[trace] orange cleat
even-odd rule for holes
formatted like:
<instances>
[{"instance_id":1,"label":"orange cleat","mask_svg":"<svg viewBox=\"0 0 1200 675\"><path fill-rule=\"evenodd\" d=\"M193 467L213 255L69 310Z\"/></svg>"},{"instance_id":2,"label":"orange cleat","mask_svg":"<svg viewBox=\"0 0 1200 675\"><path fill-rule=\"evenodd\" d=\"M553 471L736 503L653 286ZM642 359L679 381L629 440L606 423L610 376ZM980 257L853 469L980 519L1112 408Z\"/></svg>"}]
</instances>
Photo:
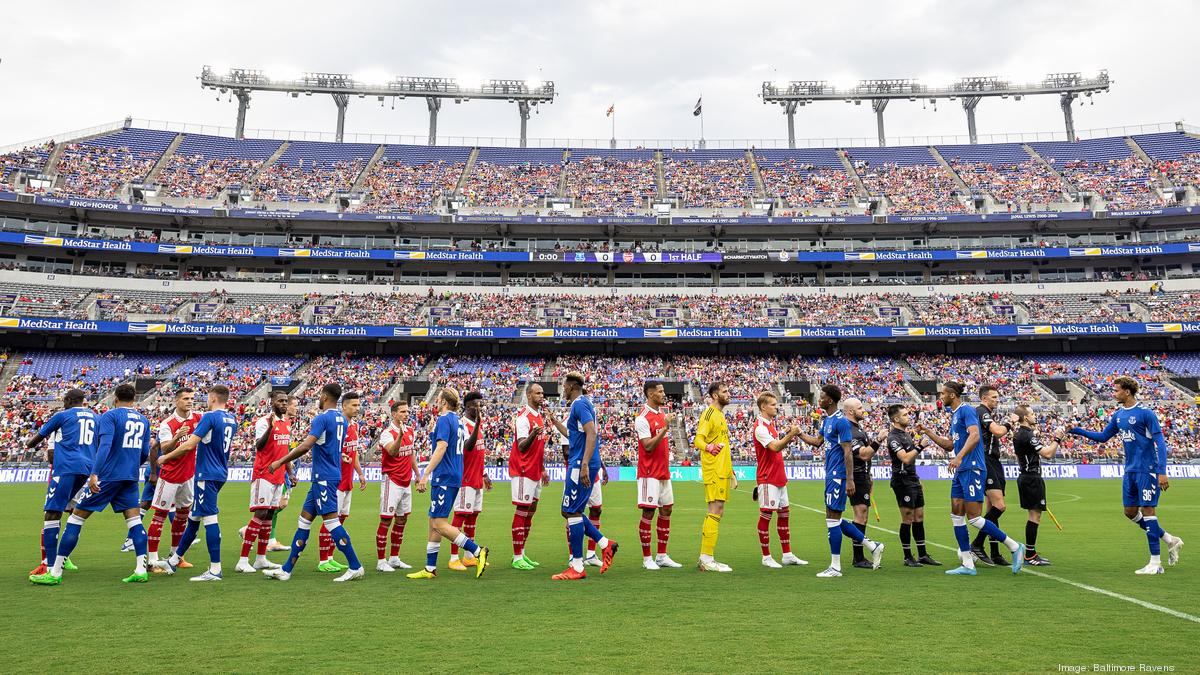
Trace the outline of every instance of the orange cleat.
<instances>
[{"instance_id":1,"label":"orange cleat","mask_svg":"<svg viewBox=\"0 0 1200 675\"><path fill-rule=\"evenodd\" d=\"M179 569L188 569L193 567L193 565L185 560L181 558L178 566L176 567Z\"/></svg>"},{"instance_id":2,"label":"orange cleat","mask_svg":"<svg viewBox=\"0 0 1200 675\"><path fill-rule=\"evenodd\" d=\"M478 565L478 559L473 557L463 558L462 563L466 568L474 567Z\"/></svg>"},{"instance_id":3,"label":"orange cleat","mask_svg":"<svg viewBox=\"0 0 1200 675\"><path fill-rule=\"evenodd\" d=\"M602 556L602 565L600 571L601 574L605 573L610 567L617 552L618 548L617 542L609 539L608 546L603 549Z\"/></svg>"},{"instance_id":4,"label":"orange cleat","mask_svg":"<svg viewBox=\"0 0 1200 675\"><path fill-rule=\"evenodd\" d=\"M458 559L452 559L448 564L448 569L456 571L466 571L467 567L465 566L463 562Z\"/></svg>"},{"instance_id":5,"label":"orange cleat","mask_svg":"<svg viewBox=\"0 0 1200 675\"><path fill-rule=\"evenodd\" d=\"M569 567L561 573L552 576L551 580L581 580L586 578L586 572L582 571L576 571L573 567Z\"/></svg>"},{"instance_id":6,"label":"orange cleat","mask_svg":"<svg viewBox=\"0 0 1200 675\"><path fill-rule=\"evenodd\" d=\"M166 574L166 570L155 565L151 565L149 568L149 572L152 574Z\"/></svg>"},{"instance_id":7,"label":"orange cleat","mask_svg":"<svg viewBox=\"0 0 1200 675\"><path fill-rule=\"evenodd\" d=\"M29 576L37 576L45 574L49 571L48 567L45 563L41 563L38 567L34 568L29 574Z\"/></svg>"}]
</instances>

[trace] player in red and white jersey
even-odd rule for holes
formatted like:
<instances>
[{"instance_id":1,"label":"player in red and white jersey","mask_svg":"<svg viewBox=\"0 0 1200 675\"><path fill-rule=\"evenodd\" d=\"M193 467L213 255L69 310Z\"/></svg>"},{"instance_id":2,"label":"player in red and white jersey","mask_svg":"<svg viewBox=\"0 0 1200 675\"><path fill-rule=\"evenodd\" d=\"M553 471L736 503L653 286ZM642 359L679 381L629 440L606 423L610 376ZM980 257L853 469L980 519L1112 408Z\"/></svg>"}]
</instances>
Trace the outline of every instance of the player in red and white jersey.
<instances>
[{"instance_id":1,"label":"player in red and white jersey","mask_svg":"<svg viewBox=\"0 0 1200 675\"><path fill-rule=\"evenodd\" d=\"M148 542L148 566L153 573L164 573L156 564L159 558L158 553L162 529L169 513L174 510L175 514L171 527L171 553L175 552L187 523L193 501L193 481L195 473L196 453L190 452L161 466L152 499L153 516L147 532ZM194 390L183 386L174 393L175 412L161 422L158 431L159 455L169 453L183 440L190 436L201 418L201 413L192 410L194 401ZM191 568L191 563L180 563L179 568ZM155 465L155 458L151 457L151 466Z\"/></svg>"},{"instance_id":2,"label":"player in red and white jersey","mask_svg":"<svg viewBox=\"0 0 1200 675\"><path fill-rule=\"evenodd\" d=\"M545 399L542 386L532 381L525 388L526 406L514 417L514 443L510 452L509 465L511 496L515 509L512 526L513 557L512 568L522 570L532 570L540 564L525 556L524 549L530 532L533 516L536 511L542 488L550 482L544 463L544 457L548 436L547 429L549 421L543 411Z\"/></svg>"},{"instance_id":3,"label":"player in red and white jersey","mask_svg":"<svg viewBox=\"0 0 1200 675\"><path fill-rule=\"evenodd\" d=\"M412 495L411 482L416 473L414 464L416 429L408 425L409 405L407 400L400 400L391 405L391 420L389 425L380 435L377 442L380 448L382 479L381 483L380 518L376 539L377 551L377 571L389 572L412 568L398 557L407 520L412 508ZM390 529L390 557L384 557L389 538Z\"/></svg>"},{"instance_id":4,"label":"player in red and white jersey","mask_svg":"<svg viewBox=\"0 0 1200 675\"><path fill-rule=\"evenodd\" d=\"M754 425L753 440L757 463L755 496L759 504L760 516L758 523L758 533L762 550L762 564L769 568L779 568L785 565L806 565L807 561L800 559L793 554L790 547L789 504L787 489L787 480L782 452L800 433L800 429L793 424L782 437L778 436L775 421L778 415L778 401L774 394L764 391L757 396L756 406L759 412ZM782 564L774 560L770 553L770 523L773 514L777 515L776 528L782 551Z\"/></svg>"},{"instance_id":5,"label":"player in red and white jersey","mask_svg":"<svg viewBox=\"0 0 1200 675\"><path fill-rule=\"evenodd\" d=\"M675 421L676 415L663 411L666 398L663 383L655 381L646 381L643 387L646 402L635 420L634 426L639 448L637 467L638 506L642 511L639 529L643 555L643 567L648 570L657 570L664 567L677 568L682 566L667 555L671 513L674 501L669 467L671 455L669 427ZM652 525L657 510L656 526L658 538L657 556L651 557Z\"/></svg>"},{"instance_id":6,"label":"player in red and white jersey","mask_svg":"<svg viewBox=\"0 0 1200 675\"><path fill-rule=\"evenodd\" d=\"M344 524L350 513L352 499L354 476L358 476L360 492L366 488L365 474L361 466L359 454L363 431L356 420L361 408L361 396L356 392L351 391L343 394L341 402L341 410L348 423L343 436L340 475L337 493L339 521ZM327 572L343 572L349 567L333 558L334 544L327 528L323 525L319 534L319 556L318 571Z\"/></svg>"},{"instance_id":7,"label":"player in red and white jersey","mask_svg":"<svg viewBox=\"0 0 1200 675\"><path fill-rule=\"evenodd\" d=\"M287 469L284 465L273 471L269 469L271 463L287 455L290 449L291 433L291 421L287 415L289 397L284 391L274 391L271 396L271 413L256 420L254 427L255 450L249 508L252 515L246 527L242 529L243 543L241 557L235 569L241 573L254 573L263 569L279 568L278 564L270 562L266 557L273 514L281 505ZM249 560L249 553L257 540L257 557L253 564Z\"/></svg>"},{"instance_id":8,"label":"player in red and white jersey","mask_svg":"<svg viewBox=\"0 0 1200 675\"><path fill-rule=\"evenodd\" d=\"M463 445L463 468L462 483L453 506L454 517L451 524L463 531L469 538L474 539L478 517L482 510L484 491L492 489L491 481L484 471L484 459L486 452L486 445L484 441L482 417L483 411L483 395L477 391L471 391L463 397L464 414L461 420L460 434L465 434ZM452 544L448 569L464 571L477 564L477 560L464 550L463 560L459 560L459 547Z\"/></svg>"}]
</instances>

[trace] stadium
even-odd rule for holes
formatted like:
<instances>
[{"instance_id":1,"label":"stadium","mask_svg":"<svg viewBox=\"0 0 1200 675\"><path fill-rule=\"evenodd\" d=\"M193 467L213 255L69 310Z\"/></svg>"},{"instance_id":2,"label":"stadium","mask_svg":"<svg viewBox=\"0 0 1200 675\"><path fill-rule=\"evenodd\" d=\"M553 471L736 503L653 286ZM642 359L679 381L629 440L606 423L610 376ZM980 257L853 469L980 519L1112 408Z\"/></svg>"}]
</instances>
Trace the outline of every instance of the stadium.
<instances>
[{"instance_id":1,"label":"stadium","mask_svg":"<svg viewBox=\"0 0 1200 675\"><path fill-rule=\"evenodd\" d=\"M838 78L841 68L803 60L802 81L752 65L720 76L774 121L758 140L705 139L704 115L725 101L698 89L667 123L634 84L619 84L587 124L574 116L599 84L565 79L389 76L214 65L199 35L181 39L175 85L139 102L155 117L196 110L179 123L125 116L98 126L85 105L51 116L93 126L58 132L8 114L0 151L0 494L11 515L1 527L7 658L14 673L60 670L150 671L128 642L162 639L173 670L568 671L1186 672L1200 670L1200 590L1184 540L1200 540L1200 128L1181 120L1117 125L1103 107L1130 105L1122 87L1144 75L1115 56L1108 70L1052 72L1079 54L1039 54L1036 77L895 78L910 68L846 54L846 62L890 79ZM1017 103L1041 106L1038 133L978 132L975 111ZM354 131L362 107L415 106L428 134ZM888 134L884 116L940 104L957 116L923 137ZM336 130L275 131L272 112L312 107L320 98ZM671 131L658 141L618 135L621 95L646 118L620 123ZM0 82L20 86L32 63L22 54L0 54ZM321 46L306 67L353 70L364 64ZM26 648L17 636L56 626L58 649ZM443 57L413 49L386 55L435 71ZM822 138L796 136L813 118L831 128ZM106 91L122 106L145 82ZM597 65L562 69L609 82ZM470 50L509 66L502 47ZM231 46L250 65L268 54ZM934 12L920 21L953 32ZM602 121L611 137L585 138ZM985 73L1008 62L972 61Z\"/></svg>"}]
</instances>

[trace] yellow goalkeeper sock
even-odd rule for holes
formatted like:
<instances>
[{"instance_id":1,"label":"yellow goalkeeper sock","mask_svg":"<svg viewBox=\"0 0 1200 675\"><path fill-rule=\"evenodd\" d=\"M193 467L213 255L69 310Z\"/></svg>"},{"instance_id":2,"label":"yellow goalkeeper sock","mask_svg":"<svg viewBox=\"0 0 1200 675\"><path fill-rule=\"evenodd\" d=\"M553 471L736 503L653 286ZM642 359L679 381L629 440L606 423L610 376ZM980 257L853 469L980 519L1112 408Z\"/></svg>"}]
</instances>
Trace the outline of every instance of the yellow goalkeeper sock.
<instances>
[{"instance_id":1,"label":"yellow goalkeeper sock","mask_svg":"<svg viewBox=\"0 0 1200 675\"><path fill-rule=\"evenodd\" d=\"M721 516L707 512L702 527L702 535L700 551L702 555L710 556L711 557L714 553L718 537Z\"/></svg>"}]
</instances>

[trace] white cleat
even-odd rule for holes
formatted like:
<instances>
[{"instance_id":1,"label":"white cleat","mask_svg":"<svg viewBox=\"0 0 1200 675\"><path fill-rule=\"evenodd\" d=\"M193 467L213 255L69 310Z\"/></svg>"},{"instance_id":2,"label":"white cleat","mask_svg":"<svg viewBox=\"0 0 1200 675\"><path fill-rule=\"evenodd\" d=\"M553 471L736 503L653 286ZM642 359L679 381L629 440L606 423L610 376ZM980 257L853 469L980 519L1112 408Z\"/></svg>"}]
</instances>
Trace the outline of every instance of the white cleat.
<instances>
[{"instance_id":1,"label":"white cleat","mask_svg":"<svg viewBox=\"0 0 1200 675\"><path fill-rule=\"evenodd\" d=\"M590 553L583 561L583 565L587 566L602 567L602 562L598 556L594 553Z\"/></svg>"},{"instance_id":2,"label":"white cleat","mask_svg":"<svg viewBox=\"0 0 1200 675\"><path fill-rule=\"evenodd\" d=\"M211 571L207 571L200 575L190 578L189 581L196 582L217 582L222 581L222 575L219 573L214 573Z\"/></svg>"},{"instance_id":3,"label":"white cleat","mask_svg":"<svg viewBox=\"0 0 1200 675\"><path fill-rule=\"evenodd\" d=\"M842 575L841 570L833 567L829 567L823 571L816 574L816 577L821 578L828 578L841 577Z\"/></svg>"},{"instance_id":4,"label":"white cleat","mask_svg":"<svg viewBox=\"0 0 1200 675\"><path fill-rule=\"evenodd\" d=\"M245 531L247 530L247 526L243 526L238 530L239 538L244 540L245 536Z\"/></svg>"},{"instance_id":5,"label":"white cleat","mask_svg":"<svg viewBox=\"0 0 1200 675\"><path fill-rule=\"evenodd\" d=\"M395 572L396 568L389 564L387 560L377 560L376 570L380 572L391 573Z\"/></svg>"},{"instance_id":6,"label":"white cleat","mask_svg":"<svg viewBox=\"0 0 1200 675\"><path fill-rule=\"evenodd\" d=\"M261 572L268 578L286 581L290 579L291 575L290 573L285 571L281 567L276 569L266 569Z\"/></svg>"},{"instance_id":7,"label":"white cleat","mask_svg":"<svg viewBox=\"0 0 1200 675\"><path fill-rule=\"evenodd\" d=\"M1135 571L1135 574L1140 575L1153 575L1166 573L1161 564L1155 563L1148 563L1146 566Z\"/></svg>"},{"instance_id":8,"label":"white cleat","mask_svg":"<svg viewBox=\"0 0 1200 675\"><path fill-rule=\"evenodd\" d=\"M131 538L126 538L123 543L120 549L120 552L134 552L134 545Z\"/></svg>"},{"instance_id":9,"label":"white cleat","mask_svg":"<svg viewBox=\"0 0 1200 675\"><path fill-rule=\"evenodd\" d=\"M332 580L335 582L345 582L362 579L365 575L365 571L361 566L356 569L351 569L347 571L342 575Z\"/></svg>"},{"instance_id":10,"label":"white cleat","mask_svg":"<svg viewBox=\"0 0 1200 675\"><path fill-rule=\"evenodd\" d=\"M718 571L723 572L732 572L732 568L726 564L719 562L714 563L719 567Z\"/></svg>"},{"instance_id":11,"label":"white cleat","mask_svg":"<svg viewBox=\"0 0 1200 675\"><path fill-rule=\"evenodd\" d=\"M259 571L247 560L240 560L235 567L235 573L253 574Z\"/></svg>"},{"instance_id":12,"label":"white cleat","mask_svg":"<svg viewBox=\"0 0 1200 675\"><path fill-rule=\"evenodd\" d=\"M779 569L783 567L780 563L775 560L770 556L762 556L762 565L765 567L775 569Z\"/></svg>"},{"instance_id":13,"label":"white cleat","mask_svg":"<svg viewBox=\"0 0 1200 675\"><path fill-rule=\"evenodd\" d=\"M388 564L396 570L412 569L412 566L404 562L396 556L391 556L387 561Z\"/></svg>"},{"instance_id":14,"label":"white cleat","mask_svg":"<svg viewBox=\"0 0 1200 675\"><path fill-rule=\"evenodd\" d=\"M661 568L652 558L646 557L643 560L642 565L644 569L654 571L660 570Z\"/></svg>"},{"instance_id":15,"label":"white cleat","mask_svg":"<svg viewBox=\"0 0 1200 675\"><path fill-rule=\"evenodd\" d=\"M1168 565L1173 566L1178 563L1180 551L1184 544L1182 538L1175 536L1172 541L1168 545Z\"/></svg>"},{"instance_id":16,"label":"white cleat","mask_svg":"<svg viewBox=\"0 0 1200 675\"><path fill-rule=\"evenodd\" d=\"M699 561L697 567L700 571L711 572L729 572L731 569L715 561Z\"/></svg>"},{"instance_id":17,"label":"white cleat","mask_svg":"<svg viewBox=\"0 0 1200 675\"><path fill-rule=\"evenodd\" d=\"M683 566L672 559L666 554L658 554L655 559L655 563L661 568L680 568Z\"/></svg>"},{"instance_id":18,"label":"white cleat","mask_svg":"<svg viewBox=\"0 0 1200 675\"><path fill-rule=\"evenodd\" d=\"M177 568L171 565L168 559L160 559L151 564L152 566L163 571L167 575L171 575L175 574Z\"/></svg>"},{"instance_id":19,"label":"white cleat","mask_svg":"<svg viewBox=\"0 0 1200 675\"><path fill-rule=\"evenodd\" d=\"M282 565L273 562L264 558L261 560L255 560L253 567L255 571L260 571L268 569L277 569L282 567Z\"/></svg>"},{"instance_id":20,"label":"white cleat","mask_svg":"<svg viewBox=\"0 0 1200 675\"><path fill-rule=\"evenodd\" d=\"M268 544L267 552L277 552L290 551L290 547L281 543L274 539L271 539Z\"/></svg>"},{"instance_id":21,"label":"white cleat","mask_svg":"<svg viewBox=\"0 0 1200 675\"><path fill-rule=\"evenodd\" d=\"M885 546L883 543L871 541L876 547L871 551L872 559L872 569L879 569L882 561Z\"/></svg>"},{"instance_id":22,"label":"white cleat","mask_svg":"<svg viewBox=\"0 0 1200 675\"><path fill-rule=\"evenodd\" d=\"M810 564L805 560L797 557L793 553L789 552L782 555L780 562L785 566L792 565L802 566Z\"/></svg>"}]
</instances>

